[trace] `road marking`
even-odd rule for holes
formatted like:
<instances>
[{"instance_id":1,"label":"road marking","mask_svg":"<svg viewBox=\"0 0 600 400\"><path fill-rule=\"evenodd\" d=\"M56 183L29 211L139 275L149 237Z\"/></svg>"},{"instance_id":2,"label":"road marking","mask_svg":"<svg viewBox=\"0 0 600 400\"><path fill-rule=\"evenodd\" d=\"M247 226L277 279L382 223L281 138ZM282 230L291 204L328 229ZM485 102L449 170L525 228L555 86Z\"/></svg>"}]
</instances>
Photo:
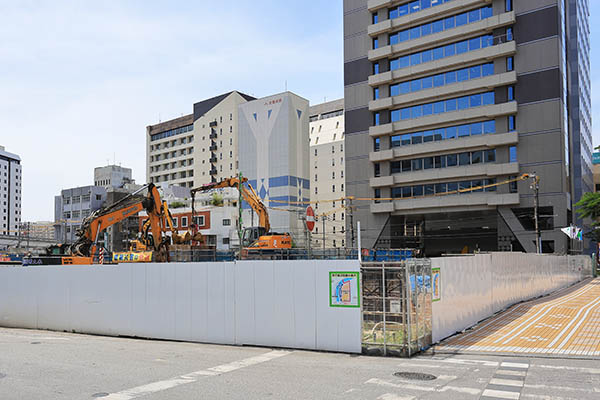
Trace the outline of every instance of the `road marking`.
<instances>
[{"instance_id":1,"label":"road marking","mask_svg":"<svg viewBox=\"0 0 600 400\"><path fill-rule=\"evenodd\" d=\"M416 398L413 396L399 396L395 394L389 393L386 393L376 399L378 400L412 400Z\"/></svg>"},{"instance_id":2,"label":"road marking","mask_svg":"<svg viewBox=\"0 0 600 400\"><path fill-rule=\"evenodd\" d=\"M493 367L498 367L499 363L494 361L482 360L457 359L452 358L448 359L438 359L435 358L431 359L416 359L413 361L423 361L441 363L457 364L471 366L475 365L479 365Z\"/></svg>"},{"instance_id":3,"label":"road marking","mask_svg":"<svg viewBox=\"0 0 600 400\"><path fill-rule=\"evenodd\" d=\"M523 369L527 369L529 368L529 364L521 363L506 362L502 362L500 367L517 368Z\"/></svg>"},{"instance_id":4,"label":"road marking","mask_svg":"<svg viewBox=\"0 0 600 400\"><path fill-rule=\"evenodd\" d=\"M517 400L521 397L519 392L512 392L497 390L493 390L487 389L483 391L482 397L488 397L504 399L510 399Z\"/></svg>"},{"instance_id":5,"label":"road marking","mask_svg":"<svg viewBox=\"0 0 600 400\"><path fill-rule=\"evenodd\" d=\"M589 393L600 393L600 388L591 387L590 389L581 388L577 388L561 386L536 385L530 384L525 384L524 387L530 389L543 389L548 390L567 391L571 391Z\"/></svg>"},{"instance_id":6,"label":"road marking","mask_svg":"<svg viewBox=\"0 0 600 400\"><path fill-rule=\"evenodd\" d=\"M522 394L522 398L528 398L536 400L579 400L579 399L568 397L568 398L556 396L543 395L529 394Z\"/></svg>"},{"instance_id":7,"label":"road marking","mask_svg":"<svg viewBox=\"0 0 600 400\"><path fill-rule=\"evenodd\" d=\"M374 384L382 386L391 387L399 389L411 390L420 391L444 393L442 392L452 391L466 394L477 395L481 393L481 390L474 388L466 387L444 386L440 387L422 386L417 385L413 384L395 383L390 382L382 379L372 378L364 383L370 384Z\"/></svg>"},{"instance_id":8,"label":"road marking","mask_svg":"<svg viewBox=\"0 0 600 400\"><path fill-rule=\"evenodd\" d=\"M526 375L526 371L522 371L504 370L496 370L495 375L515 376L520 377L525 377Z\"/></svg>"},{"instance_id":9,"label":"road marking","mask_svg":"<svg viewBox=\"0 0 600 400\"><path fill-rule=\"evenodd\" d=\"M291 351L285 351L277 350L260 355L210 368L183 375L170 379L155 382L111 394L103 399L112 400L128 400L133 399L154 393L166 390L178 386L196 382L200 377L216 376L250 366L262 363L291 354Z\"/></svg>"},{"instance_id":10,"label":"road marking","mask_svg":"<svg viewBox=\"0 0 600 400\"><path fill-rule=\"evenodd\" d=\"M490 380L489 384L496 385L508 386L517 387L523 387L524 383L522 381L507 379L494 378Z\"/></svg>"}]
</instances>

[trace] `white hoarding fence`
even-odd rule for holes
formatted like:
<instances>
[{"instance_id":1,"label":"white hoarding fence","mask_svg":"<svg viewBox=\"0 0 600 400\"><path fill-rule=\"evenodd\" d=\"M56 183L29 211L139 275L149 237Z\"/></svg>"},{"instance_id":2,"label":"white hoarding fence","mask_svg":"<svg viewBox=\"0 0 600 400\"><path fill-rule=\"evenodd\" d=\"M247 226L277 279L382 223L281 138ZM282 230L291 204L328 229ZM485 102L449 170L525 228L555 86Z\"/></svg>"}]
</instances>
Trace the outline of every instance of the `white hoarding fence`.
<instances>
[{"instance_id":1,"label":"white hoarding fence","mask_svg":"<svg viewBox=\"0 0 600 400\"><path fill-rule=\"evenodd\" d=\"M344 261L255 261L200 263L130 264L95 266L20 267L0 268L0 326L51 330L119 336L127 336L223 344L254 345L361 353L361 316L359 307L335 307L331 305L330 273L359 274L360 268L357 260ZM356 302L357 280L343 286L340 301Z\"/></svg>"}]
</instances>

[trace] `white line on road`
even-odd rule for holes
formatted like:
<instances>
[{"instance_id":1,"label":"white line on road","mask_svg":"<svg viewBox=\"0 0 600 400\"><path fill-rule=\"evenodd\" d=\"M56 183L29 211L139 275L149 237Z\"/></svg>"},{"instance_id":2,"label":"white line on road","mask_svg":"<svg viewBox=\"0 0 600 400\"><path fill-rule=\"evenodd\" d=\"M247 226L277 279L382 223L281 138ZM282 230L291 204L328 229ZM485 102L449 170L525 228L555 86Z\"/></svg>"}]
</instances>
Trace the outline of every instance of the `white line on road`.
<instances>
[{"instance_id":1,"label":"white line on road","mask_svg":"<svg viewBox=\"0 0 600 400\"><path fill-rule=\"evenodd\" d=\"M285 351L275 350L261 355L206 369L194 372L170 379L151 383L111 394L103 399L112 400L129 400L165 390L182 385L196 382L199 378L209 376L216 376L239 369L250 366L266 362L293 353L290 351Z\"/></svg>"},{"instance_id":2,"label":"white line on road","mask_svg":"<svg viewBox=\"0 0 600 400\"><path fill-rule=\"evenodd\" d=\"M386 393L376 399L378 400L412 400L416 398L413 396L399 396L395 394L389 393Z\"/></svg>"},{"instance_id":3,"label":"white line on road","mask_svg":"<svg viewBox=\"0 0 600 400\"><path fill-rule=\"evenodd\" d=\"M522 371L504 370L497 370L494 375L512 376L525 377L526 375L526 371Z\"/></svg>"},{"instance_id":4,"label":"white line on road","mask_svg":"<svg viewBox=\"0 0 600 400\"><path fill-rule=\"evenodd\" d=\"M501 367L518 368L524 369L528 369L529 368L529 364L521 363L503 362L502 361Z\"/></svg>"},{"instance_id":5,"label":"white line on road","mask_svg":"<svg viewBox=\"0 0 600 400\"><path fill-rule=\"evenodd\" d=\"M467 394L476 395L480 394L481 390L474 388L466 387L444 386L440 387L422 386L417 385L413 384L403 383L394 383L384 380L376 378L372 378L364 383L373 384L400 389L420 391L431 392L436 392L441 393L451 391Z\"/></svg>"},{"instance_id":6,"label":"white line on road","mask_svg":"<svg viewBox=\"0 0 600 400\"><path fill-rule=\"evenodd\" d=\"M489 397L504 399L518 400L520 397L520 393L518 392L512 392L497 390L493 390L487 389L483 392L482 396Z\"/></svg>"},{"instance_id":7,"label":"white line on road","mask_svg":"<svg viewBox=\"0 0 600 400\"><path fill-rule=\"evenodd\" d=\"M514 387L523 387L524 383L521 381L509 379L506 379L492 378L489 383L493 385L511 386Z\"/></svg>"},{"instance_id":8,"label":"white line on road","mask_svg":"<svg viewBox=\"0 0 600 400\"><path fill-rule=\"evenodd\" d=\"M593 374L600 374L600 369L595 368L575 367L565 366L543 365L535 365L535 364L530 367L535 368L550 369L563 370L579 372Z\"/></svg>"},{"instance_id":9,"label":"white line on road","mask_svg":"<svg viewBox=\"0 0 600 400\"><path fill-rule=\"evenodd\" d=\"M579 400L579 399L568 397L569 398L563 397L554 396L546 395L526 394L522 394L521 397L524 398L528 398L536 400Z\"/></svg>"}]
</instances>

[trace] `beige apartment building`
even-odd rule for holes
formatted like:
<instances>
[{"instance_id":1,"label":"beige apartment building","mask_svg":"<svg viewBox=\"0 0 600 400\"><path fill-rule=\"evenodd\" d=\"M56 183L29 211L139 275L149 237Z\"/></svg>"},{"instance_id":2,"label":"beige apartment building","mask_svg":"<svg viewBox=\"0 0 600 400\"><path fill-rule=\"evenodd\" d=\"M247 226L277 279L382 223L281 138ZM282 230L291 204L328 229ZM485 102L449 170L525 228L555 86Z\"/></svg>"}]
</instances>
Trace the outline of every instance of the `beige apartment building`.
<instances>
[{"instance_id":1,"label":"beige apartment building","mask_svg":"<svg viewBox=\"0 0 600 400\"><path fill-rule=\"evenodd\" d=\"M345 198L344 124L344 100L340 99L310 107L309 129L310 155L310 181L311 193L310 198L314 208L317 219L312 236L312 245L316 247L323 247L323 241L326 248L346 247L345 220L347 216L346 202L340 199Z\"/></svg>"},{"instance_id":2,"label":"beige apartment building","mask_svg":"<svg viewBox=\"0 0 600 400\"><path fill-rule=\"evenodd\" d=\"M192 188L213 182L236 175L239 163L237 149L238 105L255 99L237 91L233 91L195 104L192 114L147 127L146 174L150 183L164 183Z\"/></svg>"}]
</instances>

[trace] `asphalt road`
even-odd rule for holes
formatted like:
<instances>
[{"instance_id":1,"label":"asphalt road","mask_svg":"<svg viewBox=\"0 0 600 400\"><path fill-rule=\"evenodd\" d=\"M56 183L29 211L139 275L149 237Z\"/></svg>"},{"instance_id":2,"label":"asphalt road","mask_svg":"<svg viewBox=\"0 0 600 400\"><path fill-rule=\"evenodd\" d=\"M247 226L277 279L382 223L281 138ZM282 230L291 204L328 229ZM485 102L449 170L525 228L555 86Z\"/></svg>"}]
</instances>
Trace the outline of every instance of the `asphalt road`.
<instances>
[{"instance_id":1,"label":"asphalt road","mask_svg":"<svg viewBox=\"0 0 600 400\"><path fill-rule=\"evenodd\" d=\"M600 361L569 359L462 355L458 356L422 356L411 359L381 358L329 353L158 341L103 337L51 332L0 328L0 399L107 399L112 400L145 399L350 399L404 400L423 399L495 399L499 398L552 400L575 399L600 399ZM415 372L434 375L435 379L429 381L415 380L393 376L397 372Z\"/></svg>"}]
</instances>

